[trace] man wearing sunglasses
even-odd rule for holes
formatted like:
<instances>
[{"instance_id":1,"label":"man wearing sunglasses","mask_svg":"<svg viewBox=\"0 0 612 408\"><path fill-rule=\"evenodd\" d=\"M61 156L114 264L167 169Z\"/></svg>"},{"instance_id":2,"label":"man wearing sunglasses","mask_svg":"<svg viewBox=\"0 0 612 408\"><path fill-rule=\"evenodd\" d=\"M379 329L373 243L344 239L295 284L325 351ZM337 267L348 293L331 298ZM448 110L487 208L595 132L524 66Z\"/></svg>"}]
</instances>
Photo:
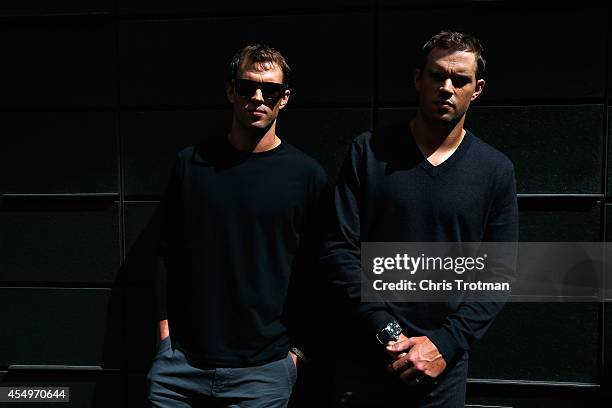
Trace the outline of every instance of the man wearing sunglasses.
<instances>
[{"instance_id":1,"label":"man wearing sunglasses","mask_svg":"<svg viewBox=\"0 0 612 408\"><path fill-rule=\"evenodd\" d=\"M157 289L160 345L148 375L150 407L214 406L219 407L286 407L297 376L297 362L302 357L299 312L294 295L304 280L303 272L312 271L319 220L319 209L327 194L327 175L318 163L276 135L276 119L288 102L290 94L288 85L290 69L285 59L278 51L265 45L251 45L238 50L230 64L225 93L234 111L229 132L211 136L203 143L180 151L160 210L164 220L163 237L159 250Z\"/></svg>"},{"instance_id":2,"label":"man wearing sunglasses","mask_svg":"<svg viewBox=\"0 0 612 408\"><path fill-rule=\"evenodd\" d=\"M506 156L463 128L469 105L483 92L485 63L482 45L474 36L458 32L442 31L427 41L423 47L419 67L415 70L414 84L419 95L416 117L398 124L385 124L356 138L344 164L335 192L335 212L326 241L322 262L329 270L339 296L358 319L344 329L338 328L343 338L350 338L339 357L346 355L336 391L336 406L355 407L406 406L415 407L465 407L468 350L472 343L483 335L503 305L503 300L489 302L469 301L410 302L410 292L406 292L403 302L386 302L380 295L377 301L361 302L361 242L516 242L518 238L518 215L513 164ZM501 278L512 281L515 272L512 257L494 272Z\"/></svg>"}]
</instances>

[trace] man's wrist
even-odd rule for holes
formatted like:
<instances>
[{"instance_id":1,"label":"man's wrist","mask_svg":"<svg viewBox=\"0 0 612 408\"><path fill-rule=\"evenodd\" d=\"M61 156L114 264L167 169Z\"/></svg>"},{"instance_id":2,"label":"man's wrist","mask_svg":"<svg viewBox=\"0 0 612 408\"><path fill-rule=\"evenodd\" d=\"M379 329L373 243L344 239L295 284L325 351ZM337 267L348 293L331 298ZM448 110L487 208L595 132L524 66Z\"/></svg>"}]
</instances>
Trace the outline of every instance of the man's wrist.
<instances>
[{"instance_id":1,"label":"man's wrist","mask_svg":"<svg viewBox=\"0 0 612 408\"><path fill-rule=\"evenodd\" d=\"M290 352L294 354L297 358L303 361L306 361L306 357L304 353L298 348L294 346L293 346L291 347L290 348Z\"/></svg>"},{"instance_id":2,"label":"man's wrist","mask_svg":"<svg viewBox=\"0 0 612 408\"><path fill-rule=\"evenodd\" d=\"M376 338L380 344L385 345L392 341L398 341L399 337L402 332L401 326L395 321L391 321L384 326L376 335Z\"/></svg>"},{"instance_id":3,"label":"man's wrist","mask_svg":"<svg viewBox=\"0 0 612 408\"><path fill-rule=\"evenodd\" d=\"M169 327L168 320L159 320L156 326L157 338L158 342L169 336Z\"/></svg>"}]
</instances>

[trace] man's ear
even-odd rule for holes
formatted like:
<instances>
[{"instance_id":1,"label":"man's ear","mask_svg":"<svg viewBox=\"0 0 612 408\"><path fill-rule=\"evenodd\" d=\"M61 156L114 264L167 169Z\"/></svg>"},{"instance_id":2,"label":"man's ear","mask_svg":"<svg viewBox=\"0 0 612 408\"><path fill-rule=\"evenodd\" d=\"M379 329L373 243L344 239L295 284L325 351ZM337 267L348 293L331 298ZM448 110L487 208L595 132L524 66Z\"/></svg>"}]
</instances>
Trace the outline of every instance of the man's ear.
<instances>
[{"instance_id":1,"label":"man's ear","mask_svg":"<svg viewBox=\"0 0 612 408\"><path fill-rule=\"evenodd\" d=\"M485 86L485 81L484 79L481 79L477 80L476 86L471 98L471 101L474 101L482 92Z\"/></svg>"},{"instance_id":2,"label":"man's ear","mask_svg":"<svg viewBox=\"0 0 612 408\"><path fill-rule=\"evenodd\" d=\"M234 87L233 86L232 82L226 82L225 88L226 94L226 96L229 102L233 104L235 99Z\"/></svg>"},{"instance_id":3,"label":"man's ear","mask_svg":"<svg viewBox=\"0 0 612 408\"><path fill-rule=\"evenodd\" d=\"M417 92L420 92L421 88L421 79L422 71L419 69L415 69L414 78L414 85Z\"/></svg>"},{"instance_id":4,"label":"man's ear","mask_svg":"<svg viewBox=\"0 0 612 408\"><path fill-rule=\"evenodd\" d=\"M286 90L284 95L283 96L280 100L280 102L279 109L283 109L288 102L290 95L290 90Z\"/></svg>"}]
</instances>

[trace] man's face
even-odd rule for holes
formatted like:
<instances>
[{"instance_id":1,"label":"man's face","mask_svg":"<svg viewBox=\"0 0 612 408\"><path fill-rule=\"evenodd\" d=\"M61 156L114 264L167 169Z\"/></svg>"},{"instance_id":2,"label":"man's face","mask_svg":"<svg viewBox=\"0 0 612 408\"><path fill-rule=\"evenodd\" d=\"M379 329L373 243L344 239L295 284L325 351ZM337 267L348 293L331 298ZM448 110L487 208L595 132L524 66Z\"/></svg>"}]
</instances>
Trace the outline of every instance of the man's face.
<instances>
[{"instance_id":1,"label":"man's face","mask_svg":"<svg viewBox=\"0 0 612 408\"><path fill-rule=\"evenodd\" d=\"M233 104L234 116L238 123L246 129L257 130L264 130L269 128L275 121L280 110L287 104L289 97L289 90L280 92L280 96L265 91L270 87L255 88L253 83L247 82L283 84L283 73L281 68L273 63L256 63L246 60L239 69L237 75L237 80L246 80L237 86L235 81L226 85L226 93L229 101Z\"/></svg>"},{"instance_id":2,"label":"man's face","mask_svg":"<svg viewBox=\"0 0 612 408\"><path fill-rule=\"evenodd\" d=\"M477 98L484 88L484 79L476 79L477 62L475 54L471 52L448 50L434 47L429 53L425 67L421 70L417 69L415 77L415 85L419 95L419 109L426 120L451 124L458 122L467 111L471 102Z\"/></svg>"}]
</instances>

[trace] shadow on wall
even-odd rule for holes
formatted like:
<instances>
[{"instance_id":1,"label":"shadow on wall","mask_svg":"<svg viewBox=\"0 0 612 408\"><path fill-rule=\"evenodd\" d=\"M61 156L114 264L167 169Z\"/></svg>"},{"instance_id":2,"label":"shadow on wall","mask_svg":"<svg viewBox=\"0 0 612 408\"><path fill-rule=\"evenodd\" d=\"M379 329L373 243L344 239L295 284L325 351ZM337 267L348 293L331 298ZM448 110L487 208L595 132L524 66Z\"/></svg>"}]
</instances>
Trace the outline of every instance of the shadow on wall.
<instances>
[{"instance_id":1,"label":"shadow on wall","mask_svg":"<svg viewBox=\"0 0 612 408\"><path fill-rule=\"evenodd\" d=\"M125 259L117 275L109 308L107 327L113 326L112 320L123 316L123 340L120 350L120 364L111 366L120 368L120 375L124 391L120 394L124 395L123 407L141 407L146 405L146 387L145 378L156 350L155 311L155 305L153 295L153 274L155 263L154 249L159 237L161 221L157 205L156 210L146 226L129 249ZM107 388L103 381L96 384L92 406L97 407L107 407L112 406L106 403L108 394L119 392ZM103 361L106 369L108 362L118 359L112 349L105 344ZM122 315L111 311L122 310Z\"/></svg>"}]
</instances>

